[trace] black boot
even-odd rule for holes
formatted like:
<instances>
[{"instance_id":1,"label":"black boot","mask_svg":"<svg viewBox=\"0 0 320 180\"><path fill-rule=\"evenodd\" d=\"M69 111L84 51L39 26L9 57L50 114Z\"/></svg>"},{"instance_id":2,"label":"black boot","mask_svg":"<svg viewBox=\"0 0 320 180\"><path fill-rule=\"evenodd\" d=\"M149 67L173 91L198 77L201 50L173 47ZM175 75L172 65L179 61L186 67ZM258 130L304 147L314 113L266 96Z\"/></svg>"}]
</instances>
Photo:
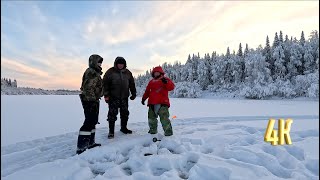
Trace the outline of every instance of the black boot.
<instances>
[{"instance_id":1,"label":"black boot","mask_svg":"<svg viewBox=\"0 0 320 180\"><path fill-rule=\"evenodd\" d=\"M132 131L128 129L127 128L127 124L128 120L122 120L121 118L121 127L120 131L124 133L125 134L132 134Z\"/></svg>"},{"instance_id":2,"label":"black boot","mask_svg":"<svg viewBox=\"0 0 320 180\"><path fill-rule=\"evenodd\" d=\"M80 131L79 133L77 145L77 149L76 153L79 154L80 154L86 150L87 148L88 150L90 139L91 134L88 134L92 132Z\"/></svg>"},{"instance_id":3,"label":"black boot","mask_svg":"<svg viewBox=\"0 0 320 180\"><path fill-rule=\"evenodd\" d=\"M94 128L91 132L90 140L88 149L95 148L93 147L101 146L101 144L99 143L95 143L95 130Z\"/></svg>"},{"instance_id":4,"label":"black boot","mask_svg":"<svg viewBox=\"0 0 320 180\"><path fill-rule=\"evenodd\" d=\"M115 125L115 121L108 121L109 123L109 130L108 139L110 139L114 138L114 131Z\"/></svg>"},{"instance_id":5,"label":"black boot","mask_svg":"<svg viewBox=\"0 0 320 180\"><path fill-rule=\"evenodd\" d=\"M101 146L101 144L99 143L95 143L88 147L88 149L89 149L99 146Z\"/></svg>"}]
</instances>

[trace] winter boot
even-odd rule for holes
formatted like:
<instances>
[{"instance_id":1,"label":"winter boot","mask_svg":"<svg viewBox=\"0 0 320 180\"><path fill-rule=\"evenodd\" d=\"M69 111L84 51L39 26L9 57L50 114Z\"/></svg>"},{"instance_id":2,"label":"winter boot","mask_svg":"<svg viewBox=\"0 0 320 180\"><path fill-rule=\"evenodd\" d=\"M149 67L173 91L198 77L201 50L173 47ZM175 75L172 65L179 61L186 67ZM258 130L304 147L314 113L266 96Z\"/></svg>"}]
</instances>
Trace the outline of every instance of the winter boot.
<instances>
[{"instance_id":1,"label":"winter boot","mask_svg":"<svg viewBox=\"0 0 320 180\"><path fill-rule=\"evenodd\" d=\"M95 143L95 130L94 128L91 132L90 140L88 149L95 148L93 147L101 146L101 144L99 143Z\"/></svg>"},{"instance_id":2,"label":"winter boot","mask_svg":"<svg viewBox=\"0 0 320 180\"><path fill-rule=\"evenodd\" d=\"M91 132L84 131L80 131L79 133L77 145L77 149L76 153L79 154L80 154L86 150L87 148L88 150L90 140Z\"/></svg>"},{"instance_id":3,"label":"winter boot","mask_svg":"<svg viewBox=\"0 0 320 180\"><path fill-rule=\"evenodd\" d=\"M109 130L108 139L110 139L114 138L114 131L115 125L115 121L108 121L109 123Z\"/></svg>"},{"instance_id":4,"label":"winter boot","mask_svg":"<svg viewBox=\"0 0 320 180\"><path fill-rule=\"evenodd\" d=\"M132 131L128 129L127 128L127 124L128 120L122 120L121 118L121 127L120 131L124 133L125 134L132 134Z\"/></svg>"}]
</instances>

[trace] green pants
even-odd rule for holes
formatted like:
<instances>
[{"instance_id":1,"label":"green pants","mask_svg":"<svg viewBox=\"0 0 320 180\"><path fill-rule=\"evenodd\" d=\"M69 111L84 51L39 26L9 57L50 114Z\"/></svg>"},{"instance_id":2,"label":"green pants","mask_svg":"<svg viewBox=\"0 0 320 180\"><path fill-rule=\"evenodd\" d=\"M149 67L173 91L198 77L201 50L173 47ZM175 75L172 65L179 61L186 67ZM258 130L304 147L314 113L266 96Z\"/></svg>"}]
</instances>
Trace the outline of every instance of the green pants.
<instances>
[{"instance_id":1,"label":"green pants","mask_svg":"<svg viewBox=\"0 0 320 180\"><path fill-rule=\"evenodd\" d=\"M148 121L149 127L150 129L148 133L152 134L156 134L157 132L158 121L157 118L159 114L160 120L160 121L162 125L164 131L164 135L166 136L170 136L174 134L173 133L171 123L169 117L169 108L166 106L161 106L158 112L158 114L155 113L152 107L149 107L148 116Z\"/></svg>"}]
</instances>

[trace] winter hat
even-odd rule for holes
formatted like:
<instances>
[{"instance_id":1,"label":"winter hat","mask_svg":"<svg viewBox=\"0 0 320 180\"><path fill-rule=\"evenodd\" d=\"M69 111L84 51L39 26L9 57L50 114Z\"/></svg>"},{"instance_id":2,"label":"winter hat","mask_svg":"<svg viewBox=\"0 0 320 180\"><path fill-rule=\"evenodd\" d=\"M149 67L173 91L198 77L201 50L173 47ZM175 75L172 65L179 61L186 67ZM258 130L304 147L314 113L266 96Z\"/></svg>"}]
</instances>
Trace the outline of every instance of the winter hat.
<instances>
[{"instance_id":1,"label":"winter hat","mask_svg":"<svg viewBox=\"0 0 320 180\"><path fill-rule=\"evenodd\" d=\"M124 64L124 68L126 68L126 61L123 57L120 56L116 57L114 64L115 68L117 64Z\"/></svg>"},{"instance_id":2,"label":"winter hat","mask_svg":"<svg viewBox=\"0 0 320 180\"><path fill-rule=\"evenodd\" d=\"M153 77L154 77L154 73L157 72L158 72L163 75L165 74L161 66L156 66L158 67L154 67L151 74L152 76Z\"/></svg>"}]
</instances>

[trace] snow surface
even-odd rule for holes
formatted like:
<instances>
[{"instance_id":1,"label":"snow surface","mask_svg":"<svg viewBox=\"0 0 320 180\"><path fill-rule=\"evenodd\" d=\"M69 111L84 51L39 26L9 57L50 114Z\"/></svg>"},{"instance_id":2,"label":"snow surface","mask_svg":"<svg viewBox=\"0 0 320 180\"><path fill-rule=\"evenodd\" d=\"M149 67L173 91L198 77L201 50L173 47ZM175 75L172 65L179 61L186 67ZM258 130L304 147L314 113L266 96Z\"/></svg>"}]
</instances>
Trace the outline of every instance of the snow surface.
<instances>
[{"instance_id":1,"label":"snow surface","mask_svg":"<svg viewBox=\"0 0 320 180\"><path fill-rule=\"evenodd\" d=\"M205 99L171 99L170 114L178 117L172 120L174 136L164 138L160 122L156 137L162 140L155 143L151 141L154 136L147 134L148 129L147 120L147 107L140 104L140 98L130 102L130 117L128 127L135 132L130 135L124 135L119 130L119 121L117 121L115 139L107 139L108 128L105 120L107 115L107 105L101 100L100 115L96 141L102 143L102 147L98 147L87 151L80 155L75 155L78 131L83 122L83 111L77 96L20 96L1 96L1 178L10 180L22 179L26 180L41 179L69 179L82 180L93 179L97 180L110 179L192 179L196 180L205 179L319 179L319 101L301 100L267 100ZM270 117L275 118L292 118L293 122L290 133L293 145L273 146L263 141L266 127ZM144 156L145 152L154 155Z\"/></svg>"}]
</instances>

